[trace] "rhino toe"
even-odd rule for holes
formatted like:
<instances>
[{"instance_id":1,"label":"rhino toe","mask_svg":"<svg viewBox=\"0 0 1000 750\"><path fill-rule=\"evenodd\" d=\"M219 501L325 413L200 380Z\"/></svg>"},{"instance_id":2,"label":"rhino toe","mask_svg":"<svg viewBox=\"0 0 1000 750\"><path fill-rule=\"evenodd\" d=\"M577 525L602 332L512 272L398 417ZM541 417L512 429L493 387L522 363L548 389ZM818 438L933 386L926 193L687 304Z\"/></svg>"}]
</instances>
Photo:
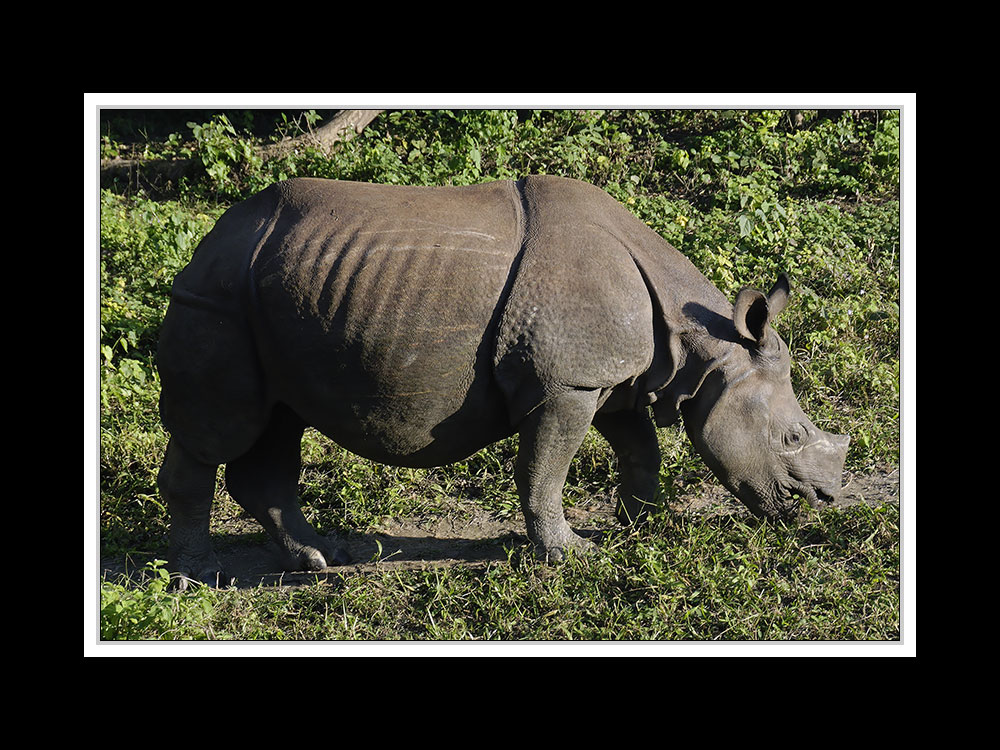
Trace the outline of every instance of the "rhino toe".
<instances>
[{"instance_id":1,"label":"rhino toe","mask_svg":"<svg viewBox=\"0 0 1000 750\"><path fill-rule=\"evenodd\" d=\"M179 592L183 592L193 588L198 585L205 585L215 588L226 588L235 585L235 578L216 566L211 566L195 573L184 571L175 572L171 574L171 589Z\"/></svg>"},{"instance_id":2,"label":"rhino toe","mask_svg":"<svg viewBox=\"0 0 1000 750\"><path fill-rule=\"evenodd\" d=\"M541 545L536 545L535 550L536 557L541 561L553 563L561 562L571 555L589 555L594 553L599 549L597 544L574 533L573 538L567 539L558 544L549 546Z\"/></svg>"},{"instance_id":3,"label":"rhino toe","mask_svg":"<svg viewBox=\"0 0 1000 750\"><path fill-rule=\"evenodd\" d=\"M350 555L340 546L331 540L323 538L318 538L315 544L304 545L293 551L286 552L283 567L289 571L316 571L331 567L348 564L351 560Z\"/></svg>"}]
</instances>

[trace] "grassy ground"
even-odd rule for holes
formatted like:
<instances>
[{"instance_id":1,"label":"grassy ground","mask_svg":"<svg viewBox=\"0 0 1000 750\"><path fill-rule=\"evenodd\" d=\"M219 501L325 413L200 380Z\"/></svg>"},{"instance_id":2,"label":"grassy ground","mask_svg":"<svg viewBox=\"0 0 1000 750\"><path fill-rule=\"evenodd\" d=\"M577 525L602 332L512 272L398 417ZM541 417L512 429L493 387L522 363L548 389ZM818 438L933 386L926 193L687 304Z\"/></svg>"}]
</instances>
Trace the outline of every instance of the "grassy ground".
<instances>
[{"instance_id":1,"label":"grassy ground","mask_svg":"<svg viewBox=\"0 0 1000 750\"><path fill-rule=\"evenodd\" d=\"M476 566L334 574L317 583L285 589L271 587L223 591L204 588L184 596L163 591L157 570L143 588L105 585L102 602L102 634L110 638L155 639L396 641L403 640L747 641L891 641L899 638L899 590L898 505L870 506L863 504L818 515L793 529L750 523L730 515L699 517L660 515L642 532L620 533L607 539L599 555L554 566L539 565L522 546L511 544L508 560Z\"/></svg>"},{"instance_id":2,"label":"grassy ground","mask_svg":"<svg viewBox=\"0 0 1000 750\"><path fill-rule=\"evenodd\" d=\"M203 119L197 129L164 125L164 134L130 143L129 112L105 116L101 144L106 154L199 159L205 170L180 182L137 189L120 183L100 192L100 216L100 542L102 556L165 557L167 518L154 486L166 439L155 411L159 385L152 357L172 278L225 207L276 179L299 175L413 184L469 183L539 172L583 178L605 189L691 258L731 298L744 283L766 288L781 269L793 277L793 303L777 326L793 352L793 384L805 410L822 429L853 435L847 470L859 474L900 463L899 118L895 112L788 113L779 111L471 112L385 112L359 136L329 156L308 151L269 162L255 156L258 136L245 129L254 114ZM311 586L169 593L155 564L139 586L110 580L101 584L101 636L107 639L374 640L895 641L900 635L900 519L897 505L876 502L811 514L793 529L760 524L739 513L696 515L665 510L640 531L611 531L597 556L556 566L538 566L513 537L506 559L475 566L337 574ZM499 519L518 513L509 470L516 441L506 441L450 468L422 471L386 468L355 459L313 434L306 441L300 491L309 517L322 531L371 530L386 518L439 513L456 496ZM615 466L603 442L594 437L575 461L565 498L570 505L608 492ZM669 492L690 492L714 482L678 430L664 430L663 484ZM217 516L227 516L228 495L219 486Z\"/></svg>"}]
</instances>

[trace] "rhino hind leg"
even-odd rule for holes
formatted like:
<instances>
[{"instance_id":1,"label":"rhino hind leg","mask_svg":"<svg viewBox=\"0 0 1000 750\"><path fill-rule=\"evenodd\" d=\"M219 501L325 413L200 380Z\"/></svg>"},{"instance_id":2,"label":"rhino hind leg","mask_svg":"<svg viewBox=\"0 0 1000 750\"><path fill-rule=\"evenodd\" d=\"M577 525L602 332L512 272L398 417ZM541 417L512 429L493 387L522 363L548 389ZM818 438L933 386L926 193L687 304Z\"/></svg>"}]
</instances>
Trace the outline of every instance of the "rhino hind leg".
<instances>
[{"instance_id":1,"label":"rhino hind leg","mask_svg":"<svg viewBox=\"0 0 1000 750\"><path fill-rule=\"evenodd\" d=\"M219 586L231 584L231 580L223 570L212 548L209 533L209 522L218 465L202 463L175 439L171 437L158 477L158 484L161 495L167 502L171 518L168 563L175 587L184 590L193 581Z\"/></svg>"},{"instance_id":2,"label":"rhino hind leg","mask_svg":"<svg viewBox=\"0 0 1000 750\"><path fill-rule=\"evenodd\" d=\"M515 471L515 478L525 518L528 537L534 544L538 557L552 561L562 560L569 549L585 553L595 549L594 543L576 534L567 523L562 504L562 491L572 459L582 443L596 411L599 391L583 390L570 390L548 400L528 415L519 428L519 445Z\"/></svg>"},{"instance_id":3,"label":"rhino hind leg","mask_svg":"<svg viewBox=\"0 0 1000 750\"><path fill-rule=\"evenodd\" d=\"M249 451L226 465L226 482L228 491L236 501L262 525L280 549L283 557L282 564L286 570L317 570L350 562L347 553L331 539L319 535L302 514L297 495L297 488L301 464L301 439L306 424L285 405L278 403L274 408L267 427Z\"/></svg>"},{"instance_id":4,"label":"rhino hind leg","mask_svg":"<svg viewBox=\"0 0 1000 750\"><path fill-rule=\"evenodd\" d=\"M622 525L640 524L645 520L649 512L657 507L660 493L659 477L660 453L656 431L647 410L640 411L625 411L596 415L593 424L609 443L617 458L620 481L619 497L616 509L616 517Z\"/></svg>"}]
</instances>

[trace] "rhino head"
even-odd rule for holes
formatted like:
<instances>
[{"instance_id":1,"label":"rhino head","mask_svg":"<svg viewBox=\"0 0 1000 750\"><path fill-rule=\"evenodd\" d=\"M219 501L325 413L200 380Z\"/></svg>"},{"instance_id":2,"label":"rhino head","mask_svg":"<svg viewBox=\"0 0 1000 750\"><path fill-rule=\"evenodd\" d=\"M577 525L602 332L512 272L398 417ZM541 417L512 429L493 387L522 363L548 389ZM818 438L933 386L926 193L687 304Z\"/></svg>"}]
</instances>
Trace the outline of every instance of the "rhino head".
<instances>
[{"instance_id":1,"label":"rhino head","mask_svg":"<svg viewBox=\"0 0 1000 750\"><path fill-rule=\"evenodd\" d=\"M699 346L702 356L693 359L701 364L700 383L677 402L691 442L721 482L756 515L774 519L789 519L798 512L800 497L814 507L837 498L850 437L828 433L815 426L801 409L791 387L789 348L769 324L788 302L789 282L783 274L769 294L745 287L734 301L732 323L715 326L714 335L703 337Z\"/></svg>"}]
</instances>

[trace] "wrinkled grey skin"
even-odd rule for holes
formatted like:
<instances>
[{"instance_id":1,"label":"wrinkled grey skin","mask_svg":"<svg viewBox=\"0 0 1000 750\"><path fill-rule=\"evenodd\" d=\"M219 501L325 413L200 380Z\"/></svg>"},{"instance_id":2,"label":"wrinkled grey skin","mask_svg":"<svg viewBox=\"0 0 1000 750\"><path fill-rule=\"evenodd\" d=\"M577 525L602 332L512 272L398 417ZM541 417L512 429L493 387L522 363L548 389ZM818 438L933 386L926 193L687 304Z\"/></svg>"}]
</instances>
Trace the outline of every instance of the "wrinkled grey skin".
<instances>
[{"instance_id":1,"label":"wrinkled grey skin","mask_svg":"<svg viewBox=\"0 0 1000 750\"><path fill-rule=\"evenodd\" d=\"M619 460L621 487L617 515L623 523L639 522L657 501L660 456L650 406L659 426L682 419L693 443L720 480L756 514L779 518L795 514L799 496L815 503L837 495L848 439L818 430L801 411L790 386L788 349L769 324L788 300L788 282L783 276L768 295L745 289L732 304L683 256L599 188L558 177L530 177L469 187L419 188L298 179L274 185L226 212L176 279L160 338L161 416L171 437L158 482L171 512L170 569L182 578L218 582L223 575L209 543L209 518L216 468L225 463L227 490L267 531L284 552L286 569L318 569L348 561L333 539L319 536L302 516L296 496L303 429L309 424L355 454L393 465L422 467L453 463L510 434L520 435L515 477L530 538L541 555L553 559L593 545L569 529L560 497L570 462L591 424L608 440Z\"/></svg>"}]
</instances>

